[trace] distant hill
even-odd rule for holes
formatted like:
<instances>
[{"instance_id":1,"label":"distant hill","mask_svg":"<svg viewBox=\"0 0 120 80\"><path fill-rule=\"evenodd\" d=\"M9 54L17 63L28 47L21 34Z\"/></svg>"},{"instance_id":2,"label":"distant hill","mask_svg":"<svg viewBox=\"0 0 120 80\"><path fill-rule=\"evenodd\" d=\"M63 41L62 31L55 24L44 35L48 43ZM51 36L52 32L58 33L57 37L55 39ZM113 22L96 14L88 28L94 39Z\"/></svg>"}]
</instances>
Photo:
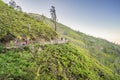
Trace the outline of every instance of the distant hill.
<instances>
[{"instance_id":1,"label":"distant hill","mask_svg":"<svg viewBox=\"0 0 120 80\"><path fill-rule=\"evenodd\" d=\"M52 21L46 17L42 16L42 18L38 17L35 20L35 15L33 18L33 14L28 15L28 14L21 12L17 11L5 4L0 0L0 30L1 28L0 37L0 80L119 80L120 78L117 72L115 72L114 69L117 71L119 70L119 66L117 64L117 59L116 62L115 67L113 67L114 65L113 61L116 56L117 56L119 61L119 46L108 42L104 40L91 37L79 32L74 31L71 29L63 25L58 23L57 25L59 26L58 33L54 31L52 27L53 25ZM15 39L22 40L21 38L32 41L34 41L34 43L29 43L29 45L22 47L17 47L8 48L3 44L8 44ZM66 43L57 44L50 44L38 43L42 40L47 41L56 39L58 36L65 37L69 39L70 41ZM97 53L96 49L97 50L99 50L99 48L102 49ZM101 63L102 60L107 63ZM99 59L98 55L102 56L102 58L100 57ZM95 44L98 45L98 44L101 46L95 46ZM106 66L110 65L110 68ZM100 43L103 42L105 43Z\"/></svg>"}]
</instances>

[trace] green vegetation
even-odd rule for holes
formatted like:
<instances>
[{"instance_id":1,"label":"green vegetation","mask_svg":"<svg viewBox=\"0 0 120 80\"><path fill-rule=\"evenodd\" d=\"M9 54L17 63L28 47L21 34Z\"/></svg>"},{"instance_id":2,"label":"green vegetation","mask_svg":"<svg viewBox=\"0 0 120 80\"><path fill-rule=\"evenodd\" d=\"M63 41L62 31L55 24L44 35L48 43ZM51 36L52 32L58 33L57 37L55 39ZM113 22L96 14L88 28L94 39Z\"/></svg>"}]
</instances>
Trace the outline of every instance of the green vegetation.
<instances>
[{"instance_id":1,"label":"green vegetation","mask_svg":"<svg viewBox=\"0 0 120 80\"><path fill-rule=\"evenodd\" d=\"M9 51L4 54L0 54L0 80L18 80L23 79L24 80L24 76L26 78L28 74L28 71L30 71L31 68L32 70L32 68L34 64L32 61L29 60L32 58L30 54L27 54L29 53L25 51L23 52ZM29 78L32 77L33 74L30 73L32 72L29 72L29 77Z\"/></svg>"},{"instance_id":2,"label":"green vegetation","mask_svg":"<svg viewBox=\"0 0 120 80\"><path fill-rule=\"evenodd\" d=\"M62 80L86 80L84 79L93 80L117 80L118 77L117 76L115 77L112 71L95 60L91 58L83 52L79 50L75 49L76 48L72 45L68 43L69 44L51 45L42 45L44 46L39 45L39 44L26 47L22 49L7 50L6 53L2 54L0 54L1 55L0 58L0 79L5 79L9 80L12 79L17 80L15 79L21 80L19 79L26 80L57 80L55 79ZM31 51L31 47L35 47L35 51ZM42 50L40 53L39 48L42 48Z\"/></svg>"},{"instance_id":3,"label":"green vegetation","mask_svg":"<svg viewBox=\"0 0 120 80\"><path fill-rule=\"evenodd\" d=\"M120 76L120 46L113 43L107 41L103 39L97 38L87 35L85 35L85 34L78 31L75 31L60 23L57 23L57 32L62 35L62 36L67 38L76 46L80 49L83 49L83 51L87 52L89 55L97 60L102 64L103 64L108 67L112 70L113 70L115 74L119 74ZM31 14L28 14L32 17L36 18L37 20L42 21L47 24L53 28L54 28L54 25L52 21L50 20L52 19L47 18L47 17L36 14L29 13Z\"/></svg>"},{"instance_id":4,"label":"green vegetation","mask_svg":"<svg viewBox=\"0 0 120 80\"><path fill-rule=\"evenodd\" d=\"M120 60L120 46L114 44L104 40L85 35L85 34L78 32L74 31L71 29L59 23L57 24L58 28L58 33L60 33L62 37L67 37L70 41L70 43L52 45L54 44L48 45L38 44L38 41L42 39L47 41L51 39L54 39L58 37L58 34L52 29L54 27L52 21L44 16L40 16L35 14L28 14L21 12L19 12L10 7L5 4L0 0L0 41L4 38L9 34L13 35L13 37L20 39L22 35L24 35L28 38L35 41L36 43L29 44L28 46L18 48L14 48L8 49L3 46L0 45L0 80L119 80L120 78L119 74L120 66L119 62ZM9 36L8 38L7 36L5 40L9 40ZM30 26L29 28L28 24L29 22ZM31 15L32 17L28 16ZM52 28L49 27L50 25Z\"/></svg>"},{"instance_id":5,"label":"green vegetation","mask_svg":"<svg viewBox=\"0 0 120 80\"><path fill-rule=\"evenodd\" d=\"M42 39L40 38L47 40L53 39L57 37L57 33L47 25L42 22L37 20L33 18L32 18L25 13L14 10L12 7L7 6L7 4L2 4L4 3L0 0L0 39L4 37L10 33L16 37L16 38L20 39L22 35L24 35L29 39L33 39L31 40L38 39Z\"/></svg>"}]
</instances>

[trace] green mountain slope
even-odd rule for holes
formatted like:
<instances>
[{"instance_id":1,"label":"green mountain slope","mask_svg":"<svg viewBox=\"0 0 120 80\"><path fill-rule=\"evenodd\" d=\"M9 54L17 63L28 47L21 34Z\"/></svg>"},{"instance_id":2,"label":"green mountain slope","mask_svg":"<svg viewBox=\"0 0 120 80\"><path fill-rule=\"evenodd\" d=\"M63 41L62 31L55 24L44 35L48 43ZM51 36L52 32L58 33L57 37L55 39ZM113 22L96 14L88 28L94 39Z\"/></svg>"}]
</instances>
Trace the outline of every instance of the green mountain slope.
<instances>
[{"instance_id":1,"label":"green mountain slope","mask_svg":"<svg viewBox=\"0 0 120 80\"><path fill-rule=\"evenodd\" d=\"M89 51L85 48L83 48L84 42L78 40L78 44L80 42L81 47L78 46L80 45L75 45L72 43L76 38L69 37L71 36L62 35L65 36L72 41L69 43L59 44L55 44L47 45L37 43L42 39L46 41L57 38L59 36L58 35L53 29L48 26L52 26L50 25L49 25L44 22L37 20L22 12L19 12L10 7L9 7L0 0L0 30L1 28L0 35L0 41L5 40L6 40L4 43L9 43L10 41L8 35L6 38L6 35L10 34L14 37L18 39L24 35L28 38L34 41L35 43L30 44L24 47L16 48L11 48L9 49L0 45L0 80L119 80L120 78L117 74L115 75L113 71L96 60L93 57L89 56ZM70 29L69 34L79 35ZM68 29L69 31L69 28L61 26L65 29L64 31ZM29 22L30 24L30 29L29 31L28 24Z\"/></svg>"},{"instance_id":2,"label":"green mountain slope","mask_svg":"<svg viewBox=\"0 0 120 80\"><path fill-rule=\"evenodd\" d=\"M68 43L68 44L50 45L44 45L42 46L38 44L30 46L24 47L23 49L7 50L5 54L0 54L0 74L0 78L1 80L5 79L9 79L20 80L20 79L25 80L116 80L120 79L118 77L114 75L112 71L95 60L91 58L87 55L84 55L87 53L85 53L81 50L75 49L75 46L72 45ZM35 47L34 52L31 48ZM40 53L39 48L42 48L42 50Z\"/></svg>"},{"instance_id":3,"label":"green mountain slope","mask_svg":"<svg viewBox=\"0 0 120 80\"><path fill-rule=\"evenodd\" d=\"M48 40L53 39L57 37L57 33L47 25L42 22L39 21L33 18L32 18L25 13L14 10L12 7L7 6L7 4L2 4L4 3L0 0L0 38L1 42L2 40L6 36L10 34L11 34L16 38L20 39L23 35L24 36L28 39L30 39L34 40L38 39L40 40L41 38L45 40ZM6 40L7 39L4 39L3 42L5 40L9 42L10 41L9 38Z\"/></svg>"},{"instance_id":4,"label":"green mountain slope","mask_svg":"<svg viewBox=\"0 0 120 80\"><path fill-rule=\"evenodd\" d=\"M87 35L85 35L85 34L78 31L75 31L60 23L57 23L57 32L61 34L63 36L69 39L75 46L79 47L79 49L82 49L92 56L90 57L92 57L99 61L101 63L113 70L115 74L120 74L120 46L113 43L107 41L103 39L97 38ZM30 13L29 15L37 19L38 20L42 21L50 26L54 29L54 25L51 19L48 18L44 16L42 16L38 14L34 14Z\"/></svg>"}]
</instances>

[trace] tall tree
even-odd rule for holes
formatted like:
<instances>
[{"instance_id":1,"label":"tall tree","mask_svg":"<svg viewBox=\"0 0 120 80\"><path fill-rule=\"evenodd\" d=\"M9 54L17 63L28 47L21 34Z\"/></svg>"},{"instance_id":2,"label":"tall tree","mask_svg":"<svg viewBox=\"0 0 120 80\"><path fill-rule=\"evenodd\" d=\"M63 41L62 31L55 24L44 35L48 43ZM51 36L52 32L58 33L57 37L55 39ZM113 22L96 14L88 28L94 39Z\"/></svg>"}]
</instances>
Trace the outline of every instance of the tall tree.
<instances>
[{"instance_id":1,"label":"tall tree","mask_svg":"<svg viewBox=\"0 0 120 80\"><path fill-rule=\"evenodd\" d=\"M12 1L9 1L9 5L14 8L16 7L16 2L14 0L10 0Z\"/></svg>"},{"instance_id":2,"label":"tall tree","mask_svg":"<svg viewBox=\"0 0 120 80\"><path fill-rule=\"evenodd\" d=\"M16 6L16 10L21 11L22 11L22 8L20 6Z\"/></svg>"},{"instance_id":3,"label":"tall tree","mask_svg":"<svg viewBox=\"0 0 120 80\"><path fill-rule=\"evenodd\" d=\"M9 1L9 5L18 11L22 11L22 9L19 5L18 6L14 0L10 0L12 1Z\"/></svg>"},{"instance_id":4,"label":"tall tree","mask_svg":"<svg viewBox=\"0 0 120 80\"><path fill-rule=\"evenodd\" d=\"M55 25L55 31L57 31L56 20L57 20L56 11L54 6L51 6L50 12L51 14L51 18L53 21Z\"/></svg>"}]
</instances>

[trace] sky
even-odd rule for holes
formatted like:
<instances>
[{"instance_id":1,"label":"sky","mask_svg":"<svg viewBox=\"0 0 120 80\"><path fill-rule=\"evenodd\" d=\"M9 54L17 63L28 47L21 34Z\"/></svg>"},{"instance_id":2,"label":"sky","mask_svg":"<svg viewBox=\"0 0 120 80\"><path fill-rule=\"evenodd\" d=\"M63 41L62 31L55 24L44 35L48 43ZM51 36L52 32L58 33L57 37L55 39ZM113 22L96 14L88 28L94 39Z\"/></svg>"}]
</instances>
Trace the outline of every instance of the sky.
<instances>
[{"instance_id":1,"label":"sky","mask_svg":"<svg viewBox=\"0 0 120 80\"><path fill-rule=\"evenodd\" d=\"M48 17L50 18L50 8L52 5L55 6L56 10L57 17L58 21L59 22L73 29L93 36L98 37L109 40L109 41L113 42L120 43L120 0L14 0L17 4L21 6L23 11L28 13L32 13L43 14ZM2 0L6 3L7 3L11 0Z\"/></svg>"}]
</instances>

